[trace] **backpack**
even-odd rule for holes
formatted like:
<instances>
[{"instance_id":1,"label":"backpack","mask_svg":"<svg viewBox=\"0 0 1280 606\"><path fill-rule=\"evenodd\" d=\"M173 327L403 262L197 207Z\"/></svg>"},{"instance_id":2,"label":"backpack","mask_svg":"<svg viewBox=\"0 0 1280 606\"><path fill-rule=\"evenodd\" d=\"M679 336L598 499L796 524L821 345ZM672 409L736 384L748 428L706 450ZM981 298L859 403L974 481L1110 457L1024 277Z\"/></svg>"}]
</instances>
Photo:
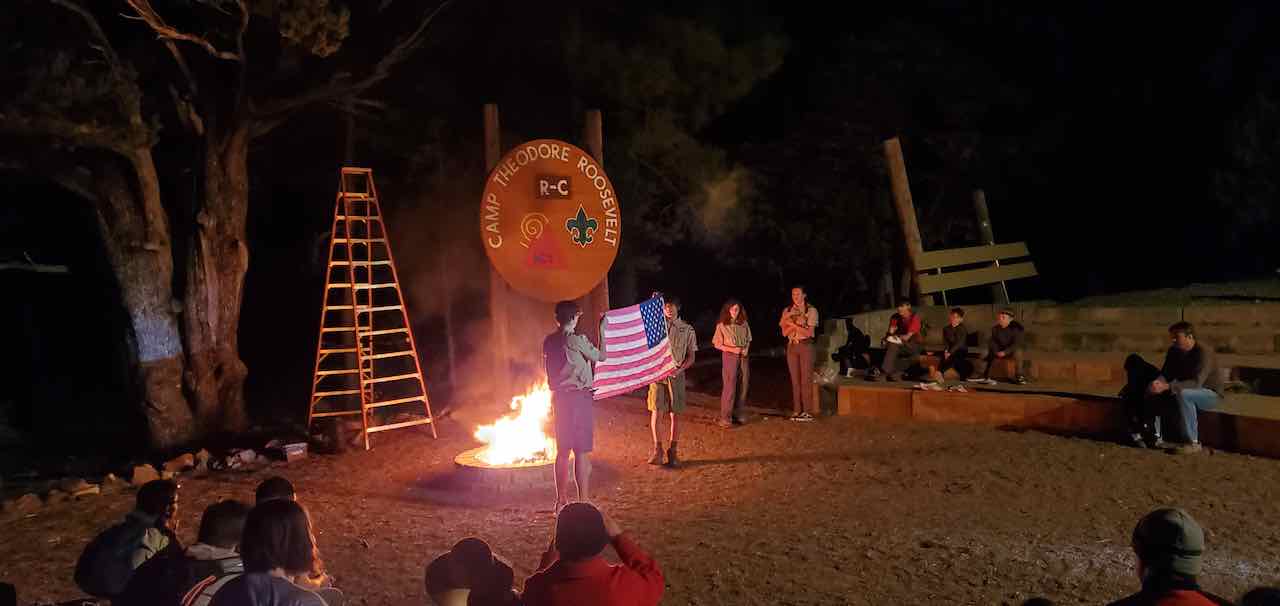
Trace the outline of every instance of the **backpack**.
<instances>
[{"instance_id":1,"label":"backpack","mask_svg":"<svg viewBox=\"0 0 1280 606\"><path fill-rule=\"evenodd\" d=\"M147 528L130 518L125 521L102 532L87 545L77 561L74 577L76 584L85 592L96 597L113 597L122 593L133 573L130 559L133 552L141 546Z\"/></svg>"}]
</instances>

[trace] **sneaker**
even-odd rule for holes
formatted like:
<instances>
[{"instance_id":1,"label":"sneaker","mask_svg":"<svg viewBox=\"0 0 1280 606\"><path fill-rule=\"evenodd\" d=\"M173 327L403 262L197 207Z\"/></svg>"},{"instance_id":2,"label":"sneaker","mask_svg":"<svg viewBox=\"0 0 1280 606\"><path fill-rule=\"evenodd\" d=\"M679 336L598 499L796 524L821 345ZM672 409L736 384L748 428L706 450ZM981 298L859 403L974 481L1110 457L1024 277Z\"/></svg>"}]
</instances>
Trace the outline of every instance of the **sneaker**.
<instances>
[{"instance_id":1,"label":"sneaker","mask_svg":"<svg viewBox=\"0 0 1280 606\"><path fill-rule=\"evenodd\" d=\"M916 390L917 389L929 391L944 391L944 389L941 385L936 382L929 382L925 383L919 383L915 385Z\"/></svg>"},{"instance_id":2,"label":"sneaker","mask_svg":"<svg viewBox=\"0 0 1280 606\"><path fill-rule=\"evenodd\" d=\"M952 385L947 388L947 391L951 392L964 393L968 393L968 390L962 385Z\"/></svg>"},{"instance_id":3,"label":"sneaker","mask_svg":"<svg viewBox=\"0 0 1280 606\"><path fill-rule=\"evenodd\" d=\"M1181 455L1198 453L1202 451L1201 445L1197 442L1192 442L1188 443L1179 443L1166 448L1166 452L1170 454Z\"/></svg>"},{"instance_id":4,"label":"sneaker","mask_svg":"<svg viewBox=\"0 0 1280 606\"><path fill-rule=\"evenodd\" d=\"M1129 439L1130 445L1137 448L1141 448L1145 449L1149 446L1143 436L1139 433L1131 433Z\"/></svg>"},{"instance_id":5,"label":"sneaker","mask_svg":"<svg viewBox=\"0 0 1280 606\"><path fill-rule=\"evenodd\" d=\"M813 422L817 419L808 412L802 412L792 416L789 420L800 422Z\"/></svg>"},{"instance_id":6,"label":"sneaker","mask_svg":"<svg viewBox=\"0 0 1280 606\"><path fill-rule=\"evenodd\" d=\"M996 385L997 383L994 379L986 378L972 378L967 380L968 382L977 384L988 385Z\"/></svg>"},{"instance_id":7,"label":"sneaker","mask_svg":"<svg viewBox=\"0 0 1280 606\"><path fill-rule=\"evenodd\" d=\"M1025 385L1029 384L1029 380L1023 375L1019 375L1014 379L1014 383L1018 385Z\"/></svg>"},{"instance_id":8,"label":"sneaker","mask_svg":"<svg viewBox=\"0 0 1280 606\"><path fill-rule=\"evenodd\" d=\"M721 419L717 421L717 426L721 428L731 429L735 426L732 422Z\"/></svg>"},{"instance_id":9,"label":"sneaker","mask_svg":"<svg viewBox=\"0 0 1280 606\"><path fill-rule=\"evenodd\" d=\"M902 377L900 373L891 373L886 376L886 380L890 382L898 382L902 380Z\"/></svg>"}]
</instances>

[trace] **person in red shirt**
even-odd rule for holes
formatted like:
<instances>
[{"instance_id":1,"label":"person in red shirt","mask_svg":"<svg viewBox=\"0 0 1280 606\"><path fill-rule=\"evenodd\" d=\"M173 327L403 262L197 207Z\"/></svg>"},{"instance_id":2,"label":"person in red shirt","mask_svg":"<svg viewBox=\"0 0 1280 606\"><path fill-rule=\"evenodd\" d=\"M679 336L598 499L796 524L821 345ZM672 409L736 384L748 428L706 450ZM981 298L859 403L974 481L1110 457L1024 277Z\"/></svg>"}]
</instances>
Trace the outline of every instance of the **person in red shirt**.
<instances>
[{"instance_id":1,"label":"person in red shirt","mask_svg":"<svg viewBox=\"0 0 1280 606\"><path fill-rule=\"evenodd\" d=\"M889 327L882 341L885 347L885 355L881 368L872 367L867 378L874 381L880 379L882 375L889 381L900 381L902 371L910 367L923 350L923 343L921 318L912 312L912 304L904 299L897 304L897 313L890 318Z\"/></svg>"},{"instance_id":2,"label":"person in red shirt","mask_svg":"<svg viewBox=\"0 0 1280 606\"><path fill-rule=\"evenodd\" d=\"M523 599L525 606L653 606L660 602L665 587L664 578L655 560L638 546L613 520L589 503L575 502L565 506L558 514L553 542L543 556L538 570L525 581ZM622 562L619 566L608 563L603 556L604 549L610 543Z\"/></svg>"},{"instance_id":3,"label":"person in red shirt","mask_svg":"<svg viewBox=\"0 0 1280 606\"><path fill-rule=\"evenodd\" d=\"M1143 587L1139 592L1112 603L1108 606L1230 606L1230 601L1203 591L1197 581L1201 568L1202 557L1205 546L1203 529L1184 509L1164 508L1153 511L1142 518L1133 531L1132 546L1137 557L1137 574Z\"/></svg>"}]
</instances>

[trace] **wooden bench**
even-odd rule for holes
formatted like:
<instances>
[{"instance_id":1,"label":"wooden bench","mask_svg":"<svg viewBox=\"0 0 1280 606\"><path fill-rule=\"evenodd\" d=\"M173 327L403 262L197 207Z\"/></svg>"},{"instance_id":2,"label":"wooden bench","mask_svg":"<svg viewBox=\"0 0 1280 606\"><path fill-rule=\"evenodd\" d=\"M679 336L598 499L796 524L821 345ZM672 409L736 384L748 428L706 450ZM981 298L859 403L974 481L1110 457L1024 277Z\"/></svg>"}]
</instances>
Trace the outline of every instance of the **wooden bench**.
<instances>
[{"instance_id":1,"label":"wooden bench","mask_svg":"<svg viewBox=\"0 0 1280 606\"><path fill-rule=\"evenodd\" d=\"M976 286L999 283L1003 286L1005 281L1036 276L1038 272L1029 258L1030 254L1025 242L1019 242L922 252L917 260L918 282L921 294L941 293L945 304L946 291ZM962 269L964 266L985 265L977 268ZM1006 262L1014 259L1026 259L1011 263ZM1006 288L1005 297L1008 301Z\"/></svg>"}]
</instances>

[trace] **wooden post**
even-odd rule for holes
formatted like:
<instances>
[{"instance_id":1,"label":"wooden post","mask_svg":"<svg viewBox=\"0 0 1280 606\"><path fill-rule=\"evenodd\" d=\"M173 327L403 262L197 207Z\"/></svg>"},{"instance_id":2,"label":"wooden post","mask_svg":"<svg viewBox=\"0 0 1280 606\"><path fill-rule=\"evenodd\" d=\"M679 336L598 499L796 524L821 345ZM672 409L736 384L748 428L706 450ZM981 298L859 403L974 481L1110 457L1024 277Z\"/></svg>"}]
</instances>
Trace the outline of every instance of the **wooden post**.
<instances>
[{"instance_id":1,"label":"wooden post","mask_svg":"<svg viewBox=\"0 0 1280 606\"><path fill-rule=\"evenodd\" d=\"M489 262L489 310L493 356L493 370L492 383L496 400L501 401L511 389L508 313L510 308L510 300L508 286L493 265ZM496 104L485 104L483 109L485 177L494 169L501 158L501 143L498 108Z\"/></svg>"},{"instance_id":2,"label":"wooden post","mask_svg":"<svg viewBox=\"0 0 1280 606\"><path fill-rule=\"evenodd\" d=\"M889 171L894 202L902 227L907 250L907 260L911 270L910 291L910 299L919 303L918 266L918 258L923 252L922 241L918 226L900 142L898 138L894 137L883 142L884 153Z\"/></svg>"},{"instance_id":3,"label":"wooden post","mask_svg":"<svg viewBox=\"0 0 1280 606\"><path fill-rule=\"evenodd\" d=\"M973 193L973 202L976 215L982 244L987 245L994 245L995 241L992 224L990 218L984 190L976 189ZM992 284L993 300L999 304L1009 304L1009 299L1006 282L1002 281L998 285ZM999 259L994 261L995 266L999 267Z\"/></svg>"},{"instance_id":4,"label":"wooden post","mask_svg":"<svg viewBox=\"0 0 1280 606\"><path fill-rule=\"evenodd\" d=\"M579 331L588 335L594 343L602 345L602 336L598 334L599 330L599 319L609 308L609 295L608 278L607 273L595 288L582 298L579 303L584 311L584 319L590 319L579 324ZM587 150L603 169L604 164L603 145L602 114L599 109L586 110L583 136Z\"/></svg>"}]
</instances>

